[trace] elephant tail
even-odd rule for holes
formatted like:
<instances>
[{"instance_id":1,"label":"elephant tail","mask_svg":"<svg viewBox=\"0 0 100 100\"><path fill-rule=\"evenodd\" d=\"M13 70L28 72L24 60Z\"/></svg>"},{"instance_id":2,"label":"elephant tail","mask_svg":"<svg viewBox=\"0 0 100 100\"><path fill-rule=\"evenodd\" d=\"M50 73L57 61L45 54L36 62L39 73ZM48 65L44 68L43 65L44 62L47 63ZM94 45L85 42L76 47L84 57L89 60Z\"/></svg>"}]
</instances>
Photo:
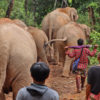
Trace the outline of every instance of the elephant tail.
<instances>
[{"instance_id":1,"label":"elephant tail","mask_svg":"<svg viewBox=\"0 0 100 100\"><path fill-rule=\"evenodd\" d=\"M62 39L53 39L49 41L47 41L49 42L44 45L46 46L53 43L59 41L57 42L61 41L59 42L63 42L67 41L67 37L66 37Z\"/></svg>"},{"instance_id":2,"label":"elephant tail","mask_svg":"<svg viewBox=\"0 0 100 100\"><path fill-rule=\"evenodd\" d=\"M46 35L44 33L44 41L45 39L44 44L44 48L46 48L48 46L51 50L53 49L50 45L49 43L47 46L48 41L48 39Z\"/></svg>"}]
</instances>

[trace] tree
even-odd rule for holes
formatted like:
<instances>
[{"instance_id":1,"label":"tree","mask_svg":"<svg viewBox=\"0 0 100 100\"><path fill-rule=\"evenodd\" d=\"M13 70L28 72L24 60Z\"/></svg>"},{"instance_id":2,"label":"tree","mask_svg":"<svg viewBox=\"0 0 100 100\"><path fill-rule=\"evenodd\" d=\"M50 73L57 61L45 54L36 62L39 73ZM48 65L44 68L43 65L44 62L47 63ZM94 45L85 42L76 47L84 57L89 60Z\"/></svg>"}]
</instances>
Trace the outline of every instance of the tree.
<instances>
[{"instance_id":1,"label":"tree","mask_svg":"<svg viewBox=\"0 0 100 100\"><path fill-rule=\"evenodd\" d=\"M5 17L9 18L11 14L12 9L14 4L14 0L10 0L10 2L8 8L6 12L6 16Z\"/></svg>"},{"instance_id":2,"label":"tree","mask_svg":"<svg viewBox=\"0 0 100 100\"><path fill-rule=\"evenodd\" d=\"M28 0L25 0L25 7L24 5L25 8L26 17L27 16L28 4Z\"/></svg>"}]
</instances>

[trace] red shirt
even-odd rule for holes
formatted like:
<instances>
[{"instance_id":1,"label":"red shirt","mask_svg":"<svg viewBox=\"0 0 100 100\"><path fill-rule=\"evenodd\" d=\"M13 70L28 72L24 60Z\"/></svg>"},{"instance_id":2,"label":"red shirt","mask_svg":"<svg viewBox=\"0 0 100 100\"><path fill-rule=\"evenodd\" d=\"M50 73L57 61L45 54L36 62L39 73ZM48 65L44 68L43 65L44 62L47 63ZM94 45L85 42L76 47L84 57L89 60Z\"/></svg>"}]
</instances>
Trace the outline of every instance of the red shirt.
<instances>
[{"instance_id":1,"label":"red shirt","mask_svg":"<svg viewBox=\"0 0 100 100\"><path fill-rule=\"evenodd\" d=\"M75 60L79 58L80 57L80 60L78 64L78 69L83 69L87 68L88 62L88 56L94 56L96 52L96 50L95 48L92 52L87 48L83 48L82 55L81 54L81 52L82 48L80 49L74 49L72 52L68 51L66 52L66 56L67 55L72 58L75 57ZM79 56L81 55L81 57Z\"/></svg>"}]
</instances>

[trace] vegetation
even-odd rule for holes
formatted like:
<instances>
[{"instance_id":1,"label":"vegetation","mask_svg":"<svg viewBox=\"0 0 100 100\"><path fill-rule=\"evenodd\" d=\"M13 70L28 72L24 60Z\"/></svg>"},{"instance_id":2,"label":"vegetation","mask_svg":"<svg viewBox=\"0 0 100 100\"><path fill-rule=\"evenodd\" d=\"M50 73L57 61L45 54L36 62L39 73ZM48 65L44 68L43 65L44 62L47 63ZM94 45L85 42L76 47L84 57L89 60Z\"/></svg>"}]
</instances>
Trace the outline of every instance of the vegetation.
<instances>
[{"instance_id":1,"label":"vegetation","mask_svg":"<svg viewBox=\"0 0 100 100\"><path fill-rule=\"evenodd\" d=\"M99 0L0 0L0 17L4 17L6 16L7 18L7 11L11 2L13 2L12 4L12 8L10 8L11 11L9 17L12 19L20 19L24 21L27 25L33 25L31 26L41 27L41 22L44 16L49 12L50 12L56 8L61 7L69 6L73 7L77 9L79 15L79 19L78 22L81 23L86 24L91 27L92 31L90 36L91 42L91 44L95 45L93 44L98 43L96 44L100 45L100 14L100 5L99 7L100 3ZM97 63L96 57L94 57L90 59L92 65L93 64ZM99 52L100 50L100 46L98 50Z\"/></svg>"}]
</instances>

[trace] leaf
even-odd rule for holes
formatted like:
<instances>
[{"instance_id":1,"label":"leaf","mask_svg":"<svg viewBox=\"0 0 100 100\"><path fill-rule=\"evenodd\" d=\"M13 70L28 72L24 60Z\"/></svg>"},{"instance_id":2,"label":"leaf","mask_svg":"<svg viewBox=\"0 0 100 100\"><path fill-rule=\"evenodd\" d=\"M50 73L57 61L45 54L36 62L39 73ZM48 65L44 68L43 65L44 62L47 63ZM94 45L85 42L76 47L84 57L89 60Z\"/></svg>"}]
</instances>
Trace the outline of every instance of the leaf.
<instances>
[{"instance_id":1,"label":"leaf","mask_svg":"<svg viewBox=\"0 0 100 100\"><path fill-rule=\"evenodd\" d=\"M69 3L72 4L72 0L68 0Z\"/></svg>"}]
</instances>

